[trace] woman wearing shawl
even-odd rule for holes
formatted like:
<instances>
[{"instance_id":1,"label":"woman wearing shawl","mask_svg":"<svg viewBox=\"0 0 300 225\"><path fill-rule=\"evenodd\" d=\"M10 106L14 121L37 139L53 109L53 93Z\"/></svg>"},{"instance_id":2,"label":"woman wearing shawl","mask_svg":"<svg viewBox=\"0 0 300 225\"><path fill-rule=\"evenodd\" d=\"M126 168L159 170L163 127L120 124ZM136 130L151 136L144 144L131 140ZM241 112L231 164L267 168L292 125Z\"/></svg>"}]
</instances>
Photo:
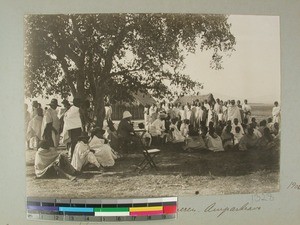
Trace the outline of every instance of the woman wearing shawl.
<instances>
[{"instance_id":1,"label":"woman wearing shawl","mask_svg":"<svg viewBox=\"0 0 300 225\"><path fill-rule=\"evenodd\" d=\"M37 111L37 115L35 115L33 119L29 121L27 129L27 139L31 144L30 146L34 148L37 148L41 139L42 139L41 131L43 119L43 110L40 108L38 108Z\"/></svg>"},{"instance_id":2,"label":"woman wearing shawl","mask_svg":"<svg viewBox=\"0 0 300 225\"><path fill-rule=\"evenodd\" d=\"M82 135L78 137L78 142L75 147L72 159L71 164L77 171L81 171L83 167L89 163L90 163L94 165L99 169L101 169L101 167L94 154L96 152L93 150L91 150L89 145L88 144L89 137L86 133L82 133Z\"/></svg>"},{"instance_id":3,"label":"woman wearing shawl","mask_svg":"<svg viewBox=\"0 0 300 225\"><path fill-rule=\"evenodd\" d=\"M35 165L34 163L35 173L37 178L48 178L46 177L61 175L72 180L75 179L76 172L75 170L69 162L66 156L61 153L60 155L55 149L49 147L49 144L44 140L40 141L40 146L35 156Z\"/></svg>"},{"instance_id":4,"label":"woman wearing shawl","mask_svg":"<svg viewBox=\"0 0 300 225\"><path fill-rule=\"evenodd\" d=\"M239 150L243 151L248 150L252 148L258 147L257 146L258 138L254 133L254 129L251 125L248 129L247 133L240 139L239 146Z\"/></svg>"},{"instance_id":5,"label":"woman wearing shawl","mask_svg":"<svg viewBox=\"0 0 300 225\"><path fill-rule=\"evenodd\" d=\"M233 148L234 142L234 137L231 131L232 129L231 125L227 125L223 131L221 137L223 144L225 150L231 150Z\"/></svg>"},{"instance_id":6,"label":"woman wearing shawl","mask_svg":"<svg viewBox=\"0 0 300 225\"><path fill-rule=\"evenodd\" d=\"M178 129L177 124L177 120L178 120L177 118L173 118L172 120L171 118L170 133L171 133L170 138L170 142L175 143L177 143L184 142L185 138Z\"/></svg>"},{"instance_id":7,"label":"woman wearing shawl","mask_svg":"<svg viewBox=\"0 0 300 225\"><path fill-rule=\"evenodd\" d=\"M221 138L215 133L215 129L212 127L210 127L209 132L207 136L207 146L209 150L216 152L220 151L224 151L224 149L223 147Z\"/></svg>"},{"instance_id":8,"label":"woman wearing shawl","mask_svg":"<svg viewBox=\"0 0 300 225\"><path fill-rule=\"evenodd\" d=\"M186 140L186 144L184 148L184 149L188 151L198 150L202 150L206 149L206 147L205 143L203 139L199 134L199 131L196 129L194 129L190 128L189 133L189 138L188 136Z\"/></svg>"},{"instance_id":9,"label":"woman wearing shawl","mask_svg":"<svg viewBox=\"0 0 300 225\"><path fill-rule=\"evenodd\" d=\"M89 148L96 152L94 154L101 166L105 167L109 167L114 165L115 163L115 159L119 158L118 157L118 154L114 151L108 143L108 142L103 136L103 135L105 131L97 127L92 130L91 135L91 139L89 143Z\"/></svg>"}]
</instances>

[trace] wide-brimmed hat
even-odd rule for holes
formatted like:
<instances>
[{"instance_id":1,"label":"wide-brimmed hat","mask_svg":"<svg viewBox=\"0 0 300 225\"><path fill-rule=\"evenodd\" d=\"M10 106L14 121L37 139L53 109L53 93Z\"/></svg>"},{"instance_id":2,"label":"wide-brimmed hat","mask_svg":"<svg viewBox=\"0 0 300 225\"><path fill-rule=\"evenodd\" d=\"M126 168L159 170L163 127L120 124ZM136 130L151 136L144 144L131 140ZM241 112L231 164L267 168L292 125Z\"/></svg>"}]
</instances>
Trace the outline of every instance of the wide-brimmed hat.
<instances>
[{"instance_id":1,"label":"wide-brimmed hat","mask_svg":"<svg viewBox=\"0 0 300 225\"><path fill-rule=\"evenodd\" d=\"M132 114L128 111L124 111L123 114L123 119L127 118L132 117Z\"/></svg>"},{"instance_id":2,"label":"wide-brimmed hat","mask_svg":"<svg viewBox=\"0 0 300 225\"><path fill-rule=\"evenodd\" d=\"M54 98L53 98L49 104L47 105L51 105L60 107L60 105L58 105L58 100Z\"/></svg>"}]
</instances>

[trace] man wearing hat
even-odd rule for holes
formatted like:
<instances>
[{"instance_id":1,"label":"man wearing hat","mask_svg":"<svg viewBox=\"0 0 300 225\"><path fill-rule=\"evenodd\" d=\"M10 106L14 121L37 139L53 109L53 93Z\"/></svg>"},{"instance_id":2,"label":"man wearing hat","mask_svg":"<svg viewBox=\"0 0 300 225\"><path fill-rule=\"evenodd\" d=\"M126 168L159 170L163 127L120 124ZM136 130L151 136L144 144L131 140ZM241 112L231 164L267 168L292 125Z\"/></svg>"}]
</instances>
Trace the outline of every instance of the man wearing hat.
<instances>
[{"instance_id":1,"label":"man wearing hat","mask_svg":"<svg viewBox=\"0 0 300 225\"><path fill-rule=\"evenodd\" d=\"M118 134L125 143L128 143L133 142L136 144L140 143L138 142L139 138L134 135L134 129L132 123L131 125L131 120L132 116L130 112L128 111L124 111L123 113L123 117L120 122L118 126L117 132Z\"/></svg>"},{"instance_id":2,"label":"man wearing hat","mask_svg":"<svg viewBox=\"0 0 300 225\"><path fill-rule=\"evenodd\" d=\"M50 147L58 147L59 141L59 134L60 122L56 111L57 107L59 107L57 99L56 100L55 98L51 100L50 104L47 105L51 106L46 110L43 120L42 127L42 137L48 142Z\"/></svg>"}]
</instances>

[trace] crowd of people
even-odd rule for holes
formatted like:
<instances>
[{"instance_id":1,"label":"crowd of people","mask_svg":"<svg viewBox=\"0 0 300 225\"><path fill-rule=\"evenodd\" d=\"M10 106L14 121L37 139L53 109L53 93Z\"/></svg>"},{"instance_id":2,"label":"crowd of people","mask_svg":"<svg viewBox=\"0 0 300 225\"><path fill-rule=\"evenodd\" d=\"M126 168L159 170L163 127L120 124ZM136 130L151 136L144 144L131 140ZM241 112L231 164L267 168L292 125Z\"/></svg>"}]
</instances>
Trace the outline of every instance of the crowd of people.
<instances>
[{"instance_id":1,"label":"crowd of people","mask_svg":"<svg viewBox=\"0 0 300 225\"><path fill-rule=\"evenodd\" d=\"M100 171L115 164L115 160L120 157L119 150L124 147L134 148L147 147L154 145L160 146L169 143L175 144L188 151L207 150L215 152L233 150L245 151L254 148L273 149L279 146L280 128L280 107L276 101L272 110L272 117L264 119L258 123L251 113L251 107L245 99L243 104L236 100L223 101L219 99L210 102L197 100L190 104L175 104L163 102L157 105L145 106L144 123L138 123L138 129L134 128L132 121L132 114L128 111L124 111L122 119L118 124L114 124L111 119L112 109L108 102L105 107L105 119L103 127L92 127L93 116L89 101L84 101L79 98L74 98L72 104L65 98L61 103L63 107L59 105L57 99L52 99L48 106L43 109L37 101L32 101L32 111L28 113L28 107L25 103L26 136L28 147L37 149L35 160L35 172L37 177L46 177L54 175L61 175L73 180L82 171L85 166L90 165ZM68 155L56 151L61 143L68 148Z\"/></svg>"},{"instance_id":2,"label":"crowd of people","mask_svg":"<svg viewBox=\"0 0 300 225\"><path fill-rule=\"evenodd\" d=\"M225 101L216 98L216 101L209 102L206 100L202 101L195 101L191 104L187 103L167 104L163 103L156 105L154 104L145 108L145 112L144 121L147 132L151 135L152 139L160 143L182 143L182 147L187 150L206 149L213 151L221 151L235 149L244 151L253 148L261 148L268 149L275 145L278 145L279 135L280 113L280 108L278 102L275 102L272 111L272 117L264 119L258 123L255 117L251 115L251 107L246 99L242 105L240 101L231 100Z\"/></svg>"},{"instance_id":3,"label":"crowd of people","mask_svg":"<svg viewBox=\"0 0 300 225\"><path fill-rule=\"evenodd\" d=\"M90 105L88 101L83 101L79 98L73 98L73 105L66 98L62 102L63 108L59 105L57 99L52 99L46 108L42 109L41 105L36 101L32 101L32 109L31 114L28 110L28 105L25 103L25 125L27 129L26 133L27 147L32 148L37 150L35 157L35 173L38 178L53 176L62 176L73 179L80 173L86 165L92 165L101 172L104 168L114 166L115 160L119 157L118 153L113 150L105 137L105 130L99 127L91 127L93 118L90 114ZM56 151L60 144L67 147L68 151L68 155Z\"/></svg>"}]
</instances>

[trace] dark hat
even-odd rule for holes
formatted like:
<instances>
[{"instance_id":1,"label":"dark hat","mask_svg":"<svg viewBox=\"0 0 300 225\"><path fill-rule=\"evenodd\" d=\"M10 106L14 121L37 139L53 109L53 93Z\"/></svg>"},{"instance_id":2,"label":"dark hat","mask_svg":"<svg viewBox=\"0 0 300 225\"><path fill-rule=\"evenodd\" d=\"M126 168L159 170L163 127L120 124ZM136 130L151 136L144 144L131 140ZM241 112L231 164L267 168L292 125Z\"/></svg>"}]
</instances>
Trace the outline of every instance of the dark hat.
<instances>
[{"instance_id":1,"label":"dark hat","mask_svg":"<svg viewBox=\"0 0 300 225\"><path fill-rule=\"evenodd\" d=\"M53 98L49 104L47 105L52 105L60 107L60 105L58 105L58 103L57 99Z\"/></svg>"}]
</instances>

